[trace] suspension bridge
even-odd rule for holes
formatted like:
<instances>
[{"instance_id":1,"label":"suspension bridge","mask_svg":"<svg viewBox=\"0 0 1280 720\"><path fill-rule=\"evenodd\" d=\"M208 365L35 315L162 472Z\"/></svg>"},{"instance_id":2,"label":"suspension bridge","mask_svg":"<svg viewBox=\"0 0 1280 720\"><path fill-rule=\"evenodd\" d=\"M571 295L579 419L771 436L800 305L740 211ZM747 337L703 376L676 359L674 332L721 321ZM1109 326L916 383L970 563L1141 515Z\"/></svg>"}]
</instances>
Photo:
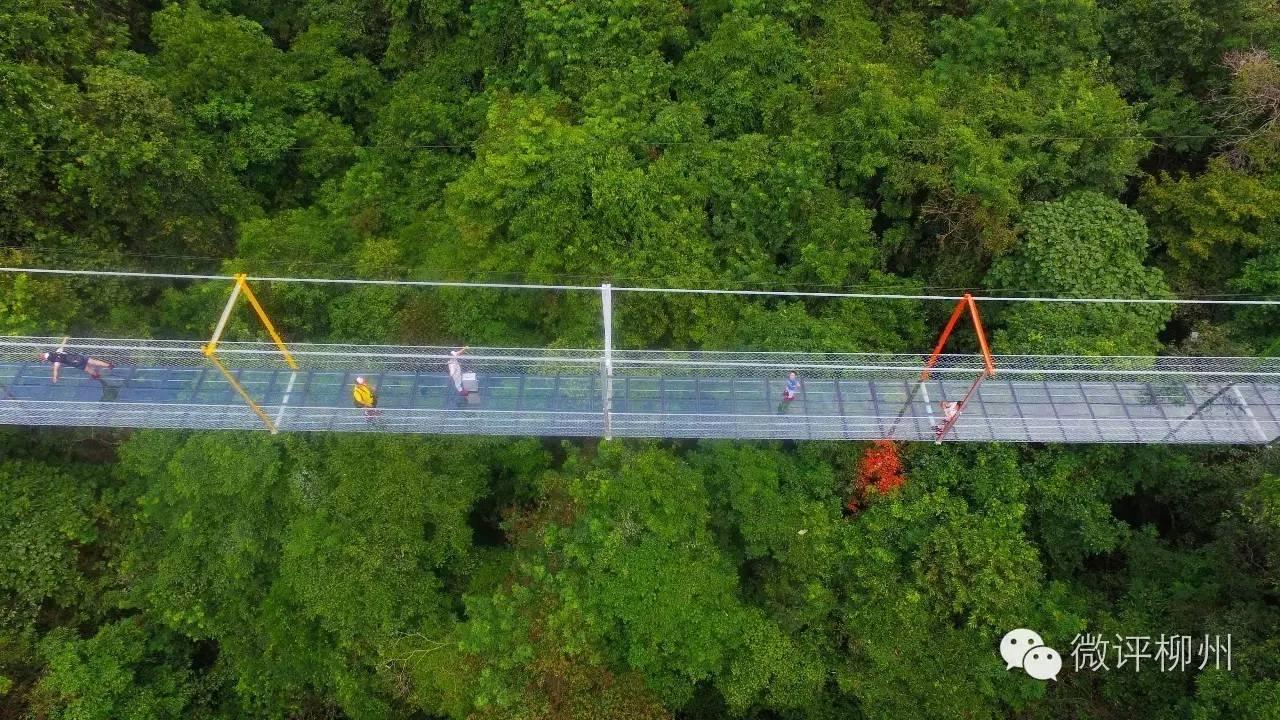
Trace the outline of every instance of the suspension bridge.
<instances>
[{"instance_id":1,"label":"suspension bridge","mask_svg":"<svg viewBox=\"0 0 1280 720\"><path fill-rule=\"evenodd\" d=\"M485 285L504 288L569 289L601 293L603 347L594 349L470 348L462 359L466 372L475 374L478 392L462 396L447 371L450 347L285 343L249 287L249 281L307 281L298 279L103 272L114 275L232 281L231 295L209 341L0 336L0 424L32 426L553 436L758 439L1265 444L1280 438L1280 359L1244 357L1095 357L991 354L978 312L978 301L1007 301L1011 298L706 290L711 293L948 300L957 304L932 354L813 353L621 350L612 347L612 293L655 290L597 286ZM58 347L113 363L100 379L66 368L56 384L38 354ZM272 342L227 342L220 337L239 298L246 297L271 337ZM967 314L982 350L976 354L946 353L947 340ZM365 376L378 392L376 411L353 406L351 392L356 376ZM318 281L463 287L465 283L314 279ZM1025 298L1034 301L1090 302L1182 302L1177 300L1061 299ZM0 272L84 274L88 271L0 268ZM785 396L788 372L795 372L801 388L791 400ZM1272 301L1193 301L1269 305Z\"/></svg>"}]
</instances>

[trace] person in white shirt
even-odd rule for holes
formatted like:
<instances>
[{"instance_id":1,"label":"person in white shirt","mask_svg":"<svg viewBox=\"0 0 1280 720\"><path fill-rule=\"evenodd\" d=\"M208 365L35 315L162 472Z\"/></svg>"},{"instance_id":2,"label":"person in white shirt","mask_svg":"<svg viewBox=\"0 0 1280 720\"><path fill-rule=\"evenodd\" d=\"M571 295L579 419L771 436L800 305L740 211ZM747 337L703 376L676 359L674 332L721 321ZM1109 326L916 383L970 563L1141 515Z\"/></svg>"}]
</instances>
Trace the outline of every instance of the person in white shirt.
<instances>
[{"instance_id":1,"label":"person in white shirt","mask_svg":"<svg viewBox=\"0 0 1280 720\"><path fill-rule=\"evenodd\" d=\"M941 406L944 416L943 421L933 426L939 438L946 427L958 413L960 408L960 402L942 401Z\"/></svg>"},{"instance_id":2,"label":"person in white shirt","mask_svg":"<svg viewBox=\"0 0 1280 720\"><path fill-rule=\"evenodd\" d=\"M450 352L451 357L447 362L447 368L449 376L460 396L465 397L470 393L464 386L463 379L463 373L459 358L469 347L465 346L461 348Z\"/></svg>"}]
</instances>

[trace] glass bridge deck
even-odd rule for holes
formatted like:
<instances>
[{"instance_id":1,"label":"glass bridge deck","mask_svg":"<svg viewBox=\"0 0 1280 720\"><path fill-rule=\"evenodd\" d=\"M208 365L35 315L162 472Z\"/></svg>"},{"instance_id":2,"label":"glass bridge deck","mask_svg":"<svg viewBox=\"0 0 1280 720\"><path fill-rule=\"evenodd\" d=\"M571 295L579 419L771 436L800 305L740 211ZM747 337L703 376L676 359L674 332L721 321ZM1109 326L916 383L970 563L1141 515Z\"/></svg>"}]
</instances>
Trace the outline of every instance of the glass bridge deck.
<instances>
[{"instance_id":1,"label":"glass bridge deck","mask_svg":"<svg viewBox=\"0 0 1280 720\"><path fill-rule=\"evenodd\" d=\"M801 395L791 403L781 402L785 374L719 373L715 376L614 375L611 410L606 412L600 373L478 372L480 391L465 400L459 397L444 372L342 369L232 369L233 374L281 430L447 434L765 439L934 440L940 401L961 399L973 377L937 377L921 385L909 378L860 377L848 372L841 377L804 379ZM1268 443L1280 436L1280 383L1237 380L1170 382L997 378L984 381L945 440L955 441L1155 443ZM40 426L264 430L264 425L213 367L121 366L94 380L78 370L63 368L58 384L51 383L49 366L36 363L0 362L0 424ZM350 401L355 376L364 374L378 390L378 413L370 418Z\"/></svg>"}]
</instances>

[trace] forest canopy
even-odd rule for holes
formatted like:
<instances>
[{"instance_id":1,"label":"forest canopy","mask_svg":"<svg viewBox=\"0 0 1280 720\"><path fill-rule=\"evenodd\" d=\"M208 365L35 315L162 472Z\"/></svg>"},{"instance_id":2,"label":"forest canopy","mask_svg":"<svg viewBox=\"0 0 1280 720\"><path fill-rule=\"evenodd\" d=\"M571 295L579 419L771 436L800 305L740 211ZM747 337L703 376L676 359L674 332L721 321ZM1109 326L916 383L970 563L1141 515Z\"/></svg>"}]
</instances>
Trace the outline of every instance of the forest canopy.
<instances>
[{"instance_id":1,"label":"forest canopy","mask_svg":"<svg viewBox=\"0 0 1280 720\"><path fill-rule=\"evenodd\" d=\"M0 6L0 266L540 283L1163 298L1280 296L1280 7L1270 0L533 0L13 0ZM1117 718L1258 720L1280 717L1280 449L1230 447L668 442L76 430L0 430L0 718L588 719ZM586 347L599 343L598 302L578 294L266 284L255 288L289 338L311 342ZM623 348L926 353L949 307L921 302L644 294L618 301L616 342ZM1280 314L1271 306L1026 304L986 313L996 352L1098 355L1273 355L1280 351ZM0 274L0 334L204 339L226 298L226 284ZM1232 636L1232 664L1163 672L1151 663L1092 672L1072 668L1072 638ZM997 649L1007 630L1032 627L1065 656L1056 682L1007 671ZM262 338L248 316L233 319L227 337Z\"/></svg>"}]
</instances>

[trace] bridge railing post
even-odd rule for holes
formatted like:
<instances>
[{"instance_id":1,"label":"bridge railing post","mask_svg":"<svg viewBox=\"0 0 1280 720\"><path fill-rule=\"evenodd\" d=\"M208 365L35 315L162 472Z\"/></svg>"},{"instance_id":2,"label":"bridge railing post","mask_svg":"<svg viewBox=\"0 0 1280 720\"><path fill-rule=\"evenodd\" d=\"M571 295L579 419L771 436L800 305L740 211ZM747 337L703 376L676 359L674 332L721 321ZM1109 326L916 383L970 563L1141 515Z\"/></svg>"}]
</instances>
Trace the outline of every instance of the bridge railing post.
<instances>
[{"instance_id":1,"label":"bridge railing post","mask_svg":"<svg viewBox=\"0 0 1280 720\"><path fill-rule=\"evenodd\" d=\"M612 358L612 285L604 282L601 286L602 310L602 316L604 335L604 349L601 368L602 402L605 440L612 440L612 434L613 365Z\"/></svg>"}]
</instances>

